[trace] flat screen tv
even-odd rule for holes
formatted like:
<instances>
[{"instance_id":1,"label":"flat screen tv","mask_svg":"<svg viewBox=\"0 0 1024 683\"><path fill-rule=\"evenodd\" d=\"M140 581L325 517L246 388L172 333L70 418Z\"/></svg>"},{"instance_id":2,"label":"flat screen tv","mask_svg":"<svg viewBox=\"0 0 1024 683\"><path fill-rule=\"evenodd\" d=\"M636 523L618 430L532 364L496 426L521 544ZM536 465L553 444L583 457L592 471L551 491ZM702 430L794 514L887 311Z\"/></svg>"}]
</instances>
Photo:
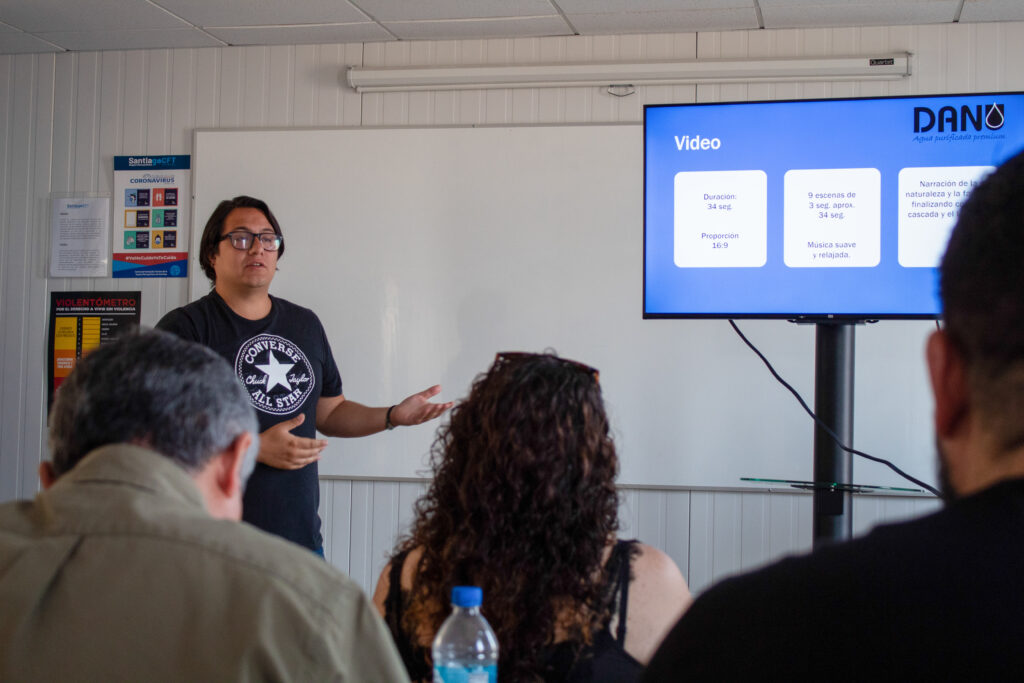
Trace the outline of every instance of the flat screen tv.
<instances>
[{"instance_id":1,"label":"flat screen tv","mask_svg":"<svg viewBox=\"0 0 1024 683\"><path fill-rule=\"evenodd\" d=\"M974 186L996 166L1024 148L1024 92L817 100L650 105L644 108L644 318L928 319L940 316L936 269L961 205Z\"/></svg>"}]
</instances>

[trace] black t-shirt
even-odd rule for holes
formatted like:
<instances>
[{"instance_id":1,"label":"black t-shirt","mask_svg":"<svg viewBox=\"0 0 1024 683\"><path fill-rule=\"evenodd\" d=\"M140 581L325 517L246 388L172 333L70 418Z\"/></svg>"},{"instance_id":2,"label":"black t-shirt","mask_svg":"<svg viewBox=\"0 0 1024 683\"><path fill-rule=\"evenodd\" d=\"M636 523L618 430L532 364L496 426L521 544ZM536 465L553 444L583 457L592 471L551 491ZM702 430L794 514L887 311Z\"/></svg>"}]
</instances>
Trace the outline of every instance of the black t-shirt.
<instances>
[{"instance_id":1,"label":"black t-shirt","mask_svg":"<svg viewBox=\"0 0 1024 683\"><path fill-rule=\"evenodd\" d=\"M936 513L907 522L880 526L864 537L816 549L812 554L787 558L758 571L722 581L699 596L661 644L642 679L646 683L701 680L964 681L1020 681L1024 666L1024 590L1024 478L996 484L985 491L957 500Z\"/></svg>"},{"instance_id":2,"label":"black t-shirt","mask_svg":"<svg viewBox=\"0 0 1024 683\"><path fill-rule=\"evenodd\" d=\"M312 311L276 297L271 297L271 312L262 320L249 320L234 313L214 290L201 299L167 313L156 326L188 340L204 344L228 360L245 388L257 413L261 432L302 412L305 416L305 421L291 432L310 439L316 436L316 408L319 397L335 397L342 393L342 382L321 322ZM282 470L258 463L248 482L243 501L243 519L260 528L315 550L323 546L318 513L319 493L317 463L295 470Z\"/></svg>"}]
</instances>

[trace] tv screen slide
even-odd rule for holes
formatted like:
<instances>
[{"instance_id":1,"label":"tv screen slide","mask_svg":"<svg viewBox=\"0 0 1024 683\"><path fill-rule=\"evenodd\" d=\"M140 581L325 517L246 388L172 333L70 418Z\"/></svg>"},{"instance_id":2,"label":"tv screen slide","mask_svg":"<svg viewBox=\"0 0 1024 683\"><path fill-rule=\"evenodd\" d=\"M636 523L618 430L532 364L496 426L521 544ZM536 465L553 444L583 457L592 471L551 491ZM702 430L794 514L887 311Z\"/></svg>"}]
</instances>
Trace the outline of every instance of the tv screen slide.
<instances>
[{"instance_id":1,"label":"tv screen slide","mask_svg":"<svg viewBox=\"0 0 1024 683\"><path fill-rule=\"evenodd\" d=\"M937 267L959 210L973 187L999 164L1024 148L1024 93L985 94L645 106L644 117L644 317L841 319L932 318L941 314L937 291Z\"/></svg>"}]
</instances>

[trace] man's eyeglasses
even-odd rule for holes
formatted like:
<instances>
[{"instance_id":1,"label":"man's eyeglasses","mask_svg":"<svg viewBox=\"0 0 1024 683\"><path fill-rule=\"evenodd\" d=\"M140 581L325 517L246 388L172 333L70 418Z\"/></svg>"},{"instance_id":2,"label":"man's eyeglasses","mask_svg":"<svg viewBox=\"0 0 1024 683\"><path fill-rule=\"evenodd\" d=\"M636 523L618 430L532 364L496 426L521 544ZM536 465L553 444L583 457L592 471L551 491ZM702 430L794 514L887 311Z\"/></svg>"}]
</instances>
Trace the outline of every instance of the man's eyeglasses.
<instances>
[{"instance_id":1,"label":"man's eyeglasses","mask_svg":"<svg viewBox=\"0 0 1024 683\"><path fill-rule=\"evenodd\" d=\"M563 358L550 354L541 354L525 352L498 352L495 358L495 364L540 357L547 357L557 361L562 364L575 370L593 377L595 382L599 384L599 372L596 368L574 360Z\"/></svg>"},{"instance_id":2,"label":"man's eyeglasses","mask_svg":"<svg viewBox=\"0 0 1024 683\"><path fill-rule=\"evenodd\" d=\"M263 249L267 251L277 251L283 243L283 237L275 233L265 233L255 234L251 232L243 230L236 230L228 233L222 236L219 241L229 239L234 249L246 251L252 246L254 237L260 240Z\"/></svg>"}]
</instances>

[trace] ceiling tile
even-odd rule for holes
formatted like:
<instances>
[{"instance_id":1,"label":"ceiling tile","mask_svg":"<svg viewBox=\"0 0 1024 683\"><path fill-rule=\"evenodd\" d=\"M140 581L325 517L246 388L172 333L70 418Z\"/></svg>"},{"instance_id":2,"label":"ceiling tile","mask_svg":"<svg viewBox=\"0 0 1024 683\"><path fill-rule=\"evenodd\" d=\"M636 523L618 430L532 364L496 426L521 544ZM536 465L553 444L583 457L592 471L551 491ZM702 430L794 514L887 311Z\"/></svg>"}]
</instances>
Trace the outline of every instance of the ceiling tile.
<instances>
[{"instance_id":1,"label":"ceiling tile","mask_svg":"<svg viewBox=\"0 0 1024 683\"><path fill-rule=\"evenodd\" d=\"M151 3L131 0L0 0L0 20L30 33L55 32L76 32L98 30L126 30L172 28L192 28L187 24Z\"/></svg>"},{"instance_id":2,"label":"ceiling tile","mask_svg":"<svg viewBox=\"0 0 1024 683\"><path fill-rule=\"evenodd\" d=\"M345 0L291 0L274 2L246 0L152 0L157 4L189 22L202 27L218 26L231 27L270 25L327 24L368 22L369 18Z\"/></svg>"},{"instance_id":3,"label":"ceiling tile","mask_svg":"<svg viewBox=\"0 0 1024 683\"><path fill-rule=\"evenodd\" d=\"M427 20L529 17L557 15L557 11L549 0L349 0L374 19L383 23L392 22L405 22Z\"/></svg>"},{"instance_id":4,"label":"ceiling tile","mask_svg":"<svg viewBox=\"0 0 1024 683\"><path fill-rule=\"evenodd\" d=\"M970 0L964 4L960 19L964 22L1018 21L1024 20L1024 4L1019 0Z\"/></svg>"},{"instance_id":5,"label":"ceiling tile","mask_svg":"<svg viewBox=\"0 0 1024 683\"><path fill-rule=\"evenodd\" d=\"M231 45L270 45L374 42L394 40L393 36L377 24L369 22L362 23L285 26L251 27L212 27L205 30Z\"/></svg>"},{"instance_id":6,"label":"ceiling tile","mask_svg":"<svg viewBox=\"0 0 1024 683\"><path fill-rule=\"evenodd\" d=\"M765 28L783 28L837 26L860 26L943 23L952 22L961 0L864 0L846 2L842 0L759 0Z\"/></svg>"},{"instance_id":7,"label":"ceiling tile","mask_svg":"<svg viewBox=\"0 0 1024 683\"><path fill-rule=\"evenodd\" d=\"M713 10L741 9L754 10L754 0L555 0L556 4L566 13L575 13L598 14L612 12L631 12Z\"/></svg>"},{"instance_id":8,"label":"ceiling tile","mask_svg":"<svg viewBox=\"0 0 1024 683\"><path fill-rule=\"evenodd\" d=\"M847 8L873 9L879 11L894 9L900 11L915 8L925 8L935 6L955 9L960 4L961 0L757 0L762 10L780 7L816 7L833 10L839 12Z\"/></svg>"},{"instance_id":9,"label":"ceiling tile","mask_svg":"<svg viewBox=\"0 0 1024 683\"><path fill-rule=\"evenodd\" d=\"M487 38L530 37L566 35L573 35L572 30L560 16L547 16L516 19L490 19L446 21L388 22L384 26L400 39L432 39L436 40L457 39Z\"/></svg>"},{"instance_id":10,"label":"ceiling tile","mask_svg":"<svg viewBox=\"0 0 1024 683\"><path fill-rule=\"evenodd\" d=\"M60 45L69 50L86 51L212 47L220 47L224 44L196 28L188 29L162 29L46 32L38 33L40 37Z\"/></svg>"},{"instance_id":11,"label":"ceiling tile","mask_svg":"<svg viewBox=\"0 0 1024 683\"><path fill-rule=\"evenodd\" d=\"M638 12L580 13L567 14L567 18L580 34L642 33L659 32L679 32L757 29L759 25L755 10L751 7L719 10L695 10Z\"/></svg>"},{"instance_id":12,"label":"ceiling tile","mask_svg":"<svg viewBox=\"0 0 1024 683\"><path fill-rule=\"evenodd\" d=\"M218 45L220 41L246 45L372 42L399 39L470 39L582 34L586 35L720 31L756 28L758 6L766 28L897 25L948 23L958 18L963 22L1024 21L1024 0L0 0L0 53L45 52L63 49L132 49Z\"/></svg>"},{"instance_id":13,"label":"ceiling tile","mask_svg":"<svg viewBox=\"0 0 1024 683\"><path fill-rule=\"evenodd\" d=\"M55 52L63 52L63 48L23 32L0 30L0 54L36 53Z\"/></svg>"}]
</instances>

